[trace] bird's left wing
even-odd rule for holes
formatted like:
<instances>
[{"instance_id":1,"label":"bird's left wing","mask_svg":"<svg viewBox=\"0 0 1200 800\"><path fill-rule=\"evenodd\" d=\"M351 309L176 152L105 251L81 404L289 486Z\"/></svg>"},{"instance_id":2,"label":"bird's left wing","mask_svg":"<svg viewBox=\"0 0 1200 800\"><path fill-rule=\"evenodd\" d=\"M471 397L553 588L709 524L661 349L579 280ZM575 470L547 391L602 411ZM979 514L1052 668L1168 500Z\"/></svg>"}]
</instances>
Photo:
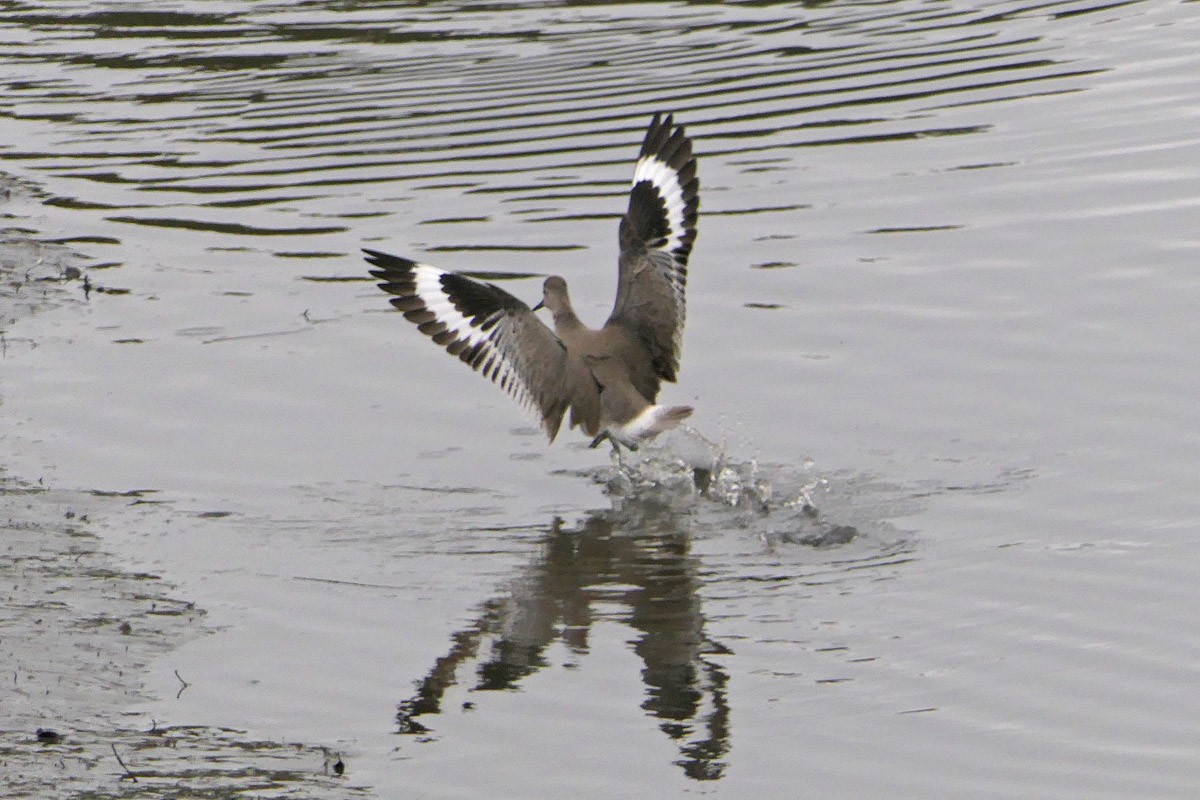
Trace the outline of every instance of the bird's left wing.
<instances>
[{"instance_id":1,"label":"bird's left wing","mask_svg":"<svg viewBox=\"0 0 1200 800\"><path fill-rule=\"evenodd\" d=\"M695 239L699 197L699 184L692 144L683 127L675 124L672 116L655 115L647 131L636 165L627 212L621 221L619 232L620 250L618 288L615 304L606 326L620 326L641 343L649 355L653 372L652 383L638 390L657 392L657 378L674 382L678 369L686 311L685 298L688 259Z\"/></svg>"}]
</instances>

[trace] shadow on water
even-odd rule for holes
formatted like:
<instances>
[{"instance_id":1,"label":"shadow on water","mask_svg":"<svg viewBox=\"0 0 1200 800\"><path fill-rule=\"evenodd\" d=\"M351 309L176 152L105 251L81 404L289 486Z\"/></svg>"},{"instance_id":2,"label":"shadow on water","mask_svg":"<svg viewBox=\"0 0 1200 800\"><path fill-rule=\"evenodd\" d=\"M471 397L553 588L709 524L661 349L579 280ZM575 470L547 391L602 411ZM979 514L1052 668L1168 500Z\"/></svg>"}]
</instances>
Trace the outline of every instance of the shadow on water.
<instances>
[{"instance_id":1,"label":"shadow on water","mask_svg":"<svg viewBox=\"0 0 1200 800\"><path fill-rule=\"evenodd\" d=\"M587 475L604 486L612 508L592 511L571 525L556 517L547 527L536 558L512 580L507 590L481 603L476 617L451 635L449 649L417 684L416 693L398 703L397 728L400 733L431 737L435 723L428 718L445 712L447 690L460 684L470 692L515 690L533 674L552 666L547 650L558 643L575 658L588 654L591 628L596 620L617 621L634 632L628 643L642 664L643 697L640 707L679 748L676 763L691 780L718 780L724 775L731 744L731 703L723 657L733 655L732 647L707 633L702 599L707 567L693 551L694 537L714 527L757 528L766 548L789 544L824 549L847 545L861 535L855 526L829 523L810 501L811 484L792 488L784 499L755 463L728 460L721 448L690 430L674 434L668 443L611 467L596 469ZM887 548L887 563L896 564L897 548Z\"/></svg>"}]
</instances>

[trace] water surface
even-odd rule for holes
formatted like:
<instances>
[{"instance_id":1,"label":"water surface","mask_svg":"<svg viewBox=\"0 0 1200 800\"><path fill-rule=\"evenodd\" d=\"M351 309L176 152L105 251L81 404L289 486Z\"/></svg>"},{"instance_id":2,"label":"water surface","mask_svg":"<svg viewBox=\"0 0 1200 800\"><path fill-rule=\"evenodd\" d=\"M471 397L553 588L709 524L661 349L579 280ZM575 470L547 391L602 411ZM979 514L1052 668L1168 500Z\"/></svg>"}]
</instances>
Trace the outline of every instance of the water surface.
<instances>
[{"instance_id":1,"label":"water surface","mask_svg":"<svg viewBox=\"0 0 1200 800\"><path fill-rule=\"evenodd\" d=\"M1194 219L1200 194L1195 3L832 3L823 5L256 3L229 1L135 10L99 2L8 2L0 29L0 168L38 188L5 204L11 226L84 255L90 291L35 314L6 312L4 358L0 426L10 473L61 488L148 493L95 519L105 544L129 564L155 570L206 609L216 632L161 657L146 678L162 699L133 709L148 719L237 728L265 738L324 745L346 754L348 784L388 795L550 797L712 791L737 796L931 796L1192 797L1195 783L1196 578L1198 390ZM454 269L564 274L585 319L605 318L615 284L616 226L641 133L653 111L673 110L695 139L703 188L681 378L663 397L696 406L695 434L671 438L629 477L570 435L552 447L508 399L416 334L367 280L357 249L369 245ZM691 489L694 466L716 471L716 487ZM528 299L539 292L534 278L504 284ZM192 684L178 699L175 669Z\"/></svg>"}]
</instances>

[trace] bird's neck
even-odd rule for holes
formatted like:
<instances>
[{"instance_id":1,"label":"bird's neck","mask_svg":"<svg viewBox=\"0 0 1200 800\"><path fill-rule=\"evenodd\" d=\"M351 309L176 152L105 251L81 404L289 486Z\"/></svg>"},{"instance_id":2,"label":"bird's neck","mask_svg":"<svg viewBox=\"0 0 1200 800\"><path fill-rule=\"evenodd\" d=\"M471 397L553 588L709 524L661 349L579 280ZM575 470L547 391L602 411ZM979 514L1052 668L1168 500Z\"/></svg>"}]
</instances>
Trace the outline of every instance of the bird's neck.
<instances>
[{"instance_id":1,"label":"bird's neck","mask_svg":"<svg viewBox=\"0 0 1200 800\"><path fill-rule=\"evenodd\" d=\"M575 313L572 307L568 304L554 313L553 318L555 330L556 334L561 338L565 335L570 335L586 328Z\"/></svg>"}]
</instances>

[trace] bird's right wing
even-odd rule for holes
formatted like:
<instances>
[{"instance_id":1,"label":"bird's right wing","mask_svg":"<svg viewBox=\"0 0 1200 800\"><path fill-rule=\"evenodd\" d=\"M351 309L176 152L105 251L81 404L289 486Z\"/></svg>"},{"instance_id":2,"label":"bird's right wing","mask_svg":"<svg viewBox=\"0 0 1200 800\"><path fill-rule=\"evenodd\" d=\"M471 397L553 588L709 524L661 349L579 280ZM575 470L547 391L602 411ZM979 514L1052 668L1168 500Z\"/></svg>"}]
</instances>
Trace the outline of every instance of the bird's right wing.
<instances>
[{"instance_id":1,"label":"bird's right wing","mask_svg":"<svg viewBox=\"0 0 1200 800\"><path fill-rule=\"evenodd\" d=\"M598 433L600 411L598 390L588 371L570 357L562 343L525 303L497 286L386 253L363 250L382 291L395 295L390 302L424 333L449 352L491 380L522 405L537 412L550 441L554 441L567 408L571 409L571 426L581 425L589 436Z\"/></svg>"}]
</instances>

